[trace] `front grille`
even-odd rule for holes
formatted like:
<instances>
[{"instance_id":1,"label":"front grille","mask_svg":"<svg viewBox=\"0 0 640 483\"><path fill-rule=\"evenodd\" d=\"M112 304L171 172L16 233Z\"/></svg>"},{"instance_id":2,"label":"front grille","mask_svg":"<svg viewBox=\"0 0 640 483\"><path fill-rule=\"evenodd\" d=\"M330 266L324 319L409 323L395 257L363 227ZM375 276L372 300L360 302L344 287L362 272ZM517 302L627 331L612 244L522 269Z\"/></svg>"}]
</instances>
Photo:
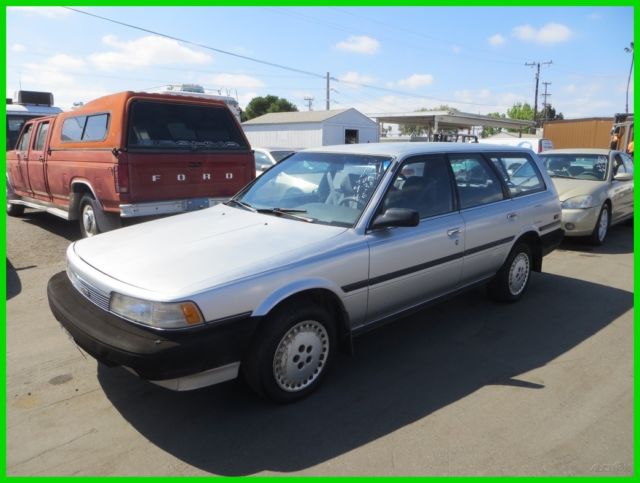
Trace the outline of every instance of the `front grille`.
<instances>
[{"instance_id":1,"label":"front grille","mask_svg":"<svg viewBox=\"0 0 640 483\"><path fill-rule=\"evenodd\" d=\"M67 268L67 273L70 280L76 289L87 299L105 311L109 311L110 301L110 296L100 291L83 280L79 277L71 270Z\"/></svg>"}]
</instances>

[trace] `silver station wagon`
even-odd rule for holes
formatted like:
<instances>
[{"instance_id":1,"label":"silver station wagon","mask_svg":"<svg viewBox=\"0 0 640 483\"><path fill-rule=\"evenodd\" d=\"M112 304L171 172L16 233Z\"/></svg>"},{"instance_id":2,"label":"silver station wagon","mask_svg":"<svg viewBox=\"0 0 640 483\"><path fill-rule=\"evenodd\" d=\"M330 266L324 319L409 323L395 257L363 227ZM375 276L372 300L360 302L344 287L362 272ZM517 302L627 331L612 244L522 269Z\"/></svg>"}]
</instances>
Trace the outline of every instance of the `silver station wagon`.
<instances>
[{"instance_id":1,"label":"silver station wagon","mask_svg":"<svg viewBox=\"0 0 640 483\"><path fill-rule=\"evenodd\" d=\"M319 385L338 349L349 350L354 336L479 283L487 284L490 295L498 301L515 302L526 292L532 271L541 271L542 257L557 247L563 237L560 203L552 181L534 153L520 148L472 144L438 143L387 143L327 147L297 152L256 179L228 202L203 210L128 227L72 243L67 250L67 270L49 280L48 295L52 312L81 348L108 366L123 366L145 379L174 390L189 390L233 379L241 373L251 387L268 399L286 403L307 395ZM527 176L516 176L514 166L528 165Z\"/></svg>"}]
</instances>

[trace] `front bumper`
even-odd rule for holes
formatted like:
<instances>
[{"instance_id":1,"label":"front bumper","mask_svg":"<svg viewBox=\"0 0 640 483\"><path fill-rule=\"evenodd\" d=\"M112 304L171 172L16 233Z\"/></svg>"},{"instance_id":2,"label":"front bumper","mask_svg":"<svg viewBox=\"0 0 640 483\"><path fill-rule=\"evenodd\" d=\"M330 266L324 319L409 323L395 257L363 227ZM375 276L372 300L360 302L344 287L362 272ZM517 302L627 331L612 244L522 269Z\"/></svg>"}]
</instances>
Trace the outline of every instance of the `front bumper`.
<instances>
[{"instance_id":1,"label":"front bumper","mask_svg":"<svg viewBox=\"0 0 640 483\"><path fill-rule=\"evenodd\" d=\"M60 272L50 279L47 290L50 307L55 317L69 333L80 347L99 361L109 366L124 366L133 370L142 378L153 381L182 378L236 363L242 360L258 323L258 318L245 315L193 328L174 330L159 330L134 324L100 308L89 301L74 288L65 272Z\"/></svg>"},{"instance_id":2,"label":"front bumper","mask_svg":"<svg viewBox=\"0 0 640 483\"><path fill-rule=\"evenodd\" d=\"M141 203L123 204L119 205L121 217L126 218L175 214L207 208L223 202L228 201L229 198L195 198L188 199L165 201L145 203Z\"/></svg>"},{"instance_id":3,"label":"front bumper","mask_svg":"<svg viewBox=\"0 0 640 483\"><path fill-rule=\"evenodd\" d=\"M600 207L591 207L593 208L579 209L562 209L562 226L565 231L565 236L590 236L596 225L600 211Z\"/></svg>"}]
</instances>

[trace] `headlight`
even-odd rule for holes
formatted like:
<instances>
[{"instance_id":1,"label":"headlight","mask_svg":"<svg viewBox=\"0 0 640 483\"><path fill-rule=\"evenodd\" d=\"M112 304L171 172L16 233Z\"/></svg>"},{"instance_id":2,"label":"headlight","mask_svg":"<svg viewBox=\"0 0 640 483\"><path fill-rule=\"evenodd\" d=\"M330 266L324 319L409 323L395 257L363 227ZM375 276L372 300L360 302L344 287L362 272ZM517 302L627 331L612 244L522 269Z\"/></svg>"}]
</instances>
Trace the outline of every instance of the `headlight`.
<instances>
[{"instance_id":1,"label":"headlight","mask_svg":"<svg viewBox=\"0 0 640 483\"><path fill-rule=\"evenodd\" d=\"M594 205L594 201L592 195L586 195L584 196L579 196L567 199L560 204L563 209L583 209L592 208Z\"/></svg>"},{"instance_id":2,"label":"headlight","mask_svg":"<svg viewBox=\"0 0 640 483\"><path fill-rule=\"evenodd\" d=\"M123 295L117 293L113 293L110 302L110 310L114 313L136 322L150 326L160 328L182 328L200 324L204 322L201 312L195 303L189 301L172 303L156 302L139 299Z\"/></svg>"}]
</instances>

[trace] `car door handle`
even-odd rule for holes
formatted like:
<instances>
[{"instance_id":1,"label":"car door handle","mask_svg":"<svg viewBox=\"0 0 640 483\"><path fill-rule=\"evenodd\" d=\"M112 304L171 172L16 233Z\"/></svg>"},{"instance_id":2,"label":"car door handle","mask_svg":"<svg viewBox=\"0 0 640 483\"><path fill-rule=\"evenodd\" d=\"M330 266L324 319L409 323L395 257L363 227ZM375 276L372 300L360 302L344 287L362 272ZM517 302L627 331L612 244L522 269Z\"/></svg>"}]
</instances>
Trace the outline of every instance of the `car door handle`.
<instances>
[{"instance_id":1,"label":"car door handle","mask_svg":"<svg viewBox=\"0 0 640 483\"><path fill-rule=\"evenodd\" d=\"M44 158L43 156L39 156L38 159L40 161L44 162Z\"/></svg>"},{"instance_id":2,"label":"car door handle","mask_svg":"<svg viewBox=\"0 0 640 483\"><path fill-rule=\"evenodd\" d=\"M461 229L459 228L455 228L447 230L447 236L449 237L453 237L458 235L461 233Z\"/></svg>"},{"instance_id":3,"label":"car door handle","mask_svg":"<svg viewBox=\"0 0 640 483\"><path fill-rule=\"evenodd\" d=\"M514 221L518 218L518 214L516 213L511 213L507 214L507 219L510 221Z\"/></svg>"}]
</instances>

